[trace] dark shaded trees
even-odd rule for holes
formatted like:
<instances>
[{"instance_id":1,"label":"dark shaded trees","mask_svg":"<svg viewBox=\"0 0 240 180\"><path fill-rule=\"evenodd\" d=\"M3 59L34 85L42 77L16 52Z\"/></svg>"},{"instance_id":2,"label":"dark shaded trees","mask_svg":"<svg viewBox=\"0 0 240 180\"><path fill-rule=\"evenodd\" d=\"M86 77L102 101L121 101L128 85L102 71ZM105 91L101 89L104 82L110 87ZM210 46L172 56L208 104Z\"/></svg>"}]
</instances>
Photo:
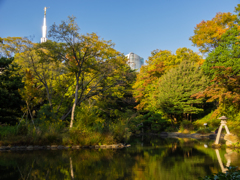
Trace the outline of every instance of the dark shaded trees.
<instances>
[{"instance_id":1,"label":"dark shaded trees","mask_svg":"<svg viewBox=\"0 0 240 180\"><path fill-rule=\"evenodd\" d=\"M24 104L22 100L18 90L24 86L22 82L22 76L20 76L19 71L20 67L17 64L13 63L14 58L6 58L2 57L1 59L0 57L0 123L15 124L19 119L22 115L21 109L21 105L23 105Z\"/></svg>"}]
</instances>

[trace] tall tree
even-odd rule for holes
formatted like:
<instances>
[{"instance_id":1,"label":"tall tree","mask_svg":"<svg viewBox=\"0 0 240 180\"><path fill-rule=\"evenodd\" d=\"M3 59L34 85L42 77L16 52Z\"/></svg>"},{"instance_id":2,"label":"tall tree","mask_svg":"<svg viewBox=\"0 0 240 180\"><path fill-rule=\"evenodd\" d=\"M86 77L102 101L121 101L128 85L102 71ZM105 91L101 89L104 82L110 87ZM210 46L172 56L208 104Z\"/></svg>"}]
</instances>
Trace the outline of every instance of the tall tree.
<instances>
[{"instance_id":1,"label":"tall tree","mask_svg":"<svg viewBox=\"0 0 240 180\"><path fill-rule=\"evenodd\" d=\"M25 71L25 75L23 78L24 83L24 87L18 90L22 98L25 102L25 106L22 106L22 111L27 114L27 118L29 114L33 125L35 126L34 119L35 114L36 110L36 106L38 106L44 101L44 97L42 88L41 87L42 85L37 81L34 78L31 71L26 69Z\"/></svg>"},{"instance_id":2,"label":"tall tree","mask_svg":"<svg viewBox=\"0 0 240 180\"><path fill-rule=\"evenodd\" d=\"M226 112L233 107L238 111L240 103L239 99L240 95L239 89L240 67L240 51L239 46L240 42L239 35L240 31L239 27L234 26L230 29L224 34L222 35L221 40L218 47L213 50L208 56L202 67L205 74L209 76L212 81L210 86L203 92L196 94L198 98L199 97L205 96L209 97L208 102L217 101L219 105L216 114L220 114L219 113L227 115Z\"/></svg>"},{"instance_id":3,"label":"tall tree","mask_svg":"<svg viewBox=\"0 0 240 180\"><path fill-rule=\"evenodd\" d=\"M171 51L165 50L156 50L152 51L152 55L148 58L147 65L143 66L142 67L139 74L138 73L136 82L133 87L135 89L134 94L134 96L139 103L139 104L136 109L144 109L146 110L153 107L149 98L150 94L155 91L156 87L156 83L158 79L172 68L175 67L184 60L189 60L198 64L202 64L203 60L201 56L191 50L184 47L185 48L181 48L177 49L175 54L174 55Z\"/></svg>"},{"instance_id":4,"label":"tall tree","mask_svg":"<svg viewBox=\"0 0 240 180\"><path fill-rule=\"evenodd\" d=\"M152 104L154 105L163 112L169 115L172 119L176 120L184 114L197 114L204 110L198 105L203 102L202 99L197 99L190 96L203 90L207 87L209 81L200 68L194 62L188 61L182 61L180 65L172 69L165 74L160 78L159 78L157 86L158 86L157 90L151 95L152 100Z\"/></svg>"},{"instance_id":5,"label":"tall tree","mask_svg":"<svg viewBox=\"0 0 240 180\"><path fill-rule=\"evenodd\" d=\"M99 94L116 85L117 81L119 81L122 73L127 70L126 59L123 54L120 53L113 49L113 43L110 41L101 40L95 33L84 35L79 35L79 28L75 21L75 17L69 17L68 21L64 21L59 25L55 24L51 26L49 33L49 37L53 39L54 41L59 42L59 46L52 46L49 42L43 43L42 48L48 50L51 57L52 58L64 64L68 71L74 74L74 82L75 90L72 107L68 109L66 113L62 117L63 120L71 113L70 127L73 127L74 115L76 106L81 104L85 100L91 97ZM42 57L49 54L43 52Z\"/></svg>"},{"instance_id":6,"label":"tall tree","mask_svg":"<svg viewBox=\"0 0 240 180\"><path fill-rule=\"evenodd\" d=\"M41 87L41 91L45 91L46 96L41 98L47 101L51 111L56 114L60 111L61 105L63 101L67 99L66 94L71 86L73 82L70 77L69 73L66 72L66 68L64 66L61 62L50 57L45 55L51 53L46 49L42 48L42 44L36 44L32 47L27 49L24 52L15 54L15 62L19 64L23 68L19 71L24 75L26 81L28 81L29 73L33 76L34 83ZM58 46L58 44L53 42L48 42L53 46ZM25 90L28 90L27 83ZM43 51L45 54L44 56Z\"/></svg>"}]
</instances>

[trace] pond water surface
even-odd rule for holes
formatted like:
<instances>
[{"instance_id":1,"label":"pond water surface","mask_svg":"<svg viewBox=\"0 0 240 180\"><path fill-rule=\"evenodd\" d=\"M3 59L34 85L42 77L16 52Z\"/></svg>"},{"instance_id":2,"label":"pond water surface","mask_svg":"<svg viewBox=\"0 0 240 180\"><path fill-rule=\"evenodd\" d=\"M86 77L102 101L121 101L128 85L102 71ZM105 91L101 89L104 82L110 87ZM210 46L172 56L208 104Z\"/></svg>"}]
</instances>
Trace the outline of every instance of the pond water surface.
<instances>
[{"instance_id":1,"label":"pond water surface","mask_svg":"<svg viewBox=\"0 0 240 180\"><path fill-rule=\"evenodd\" d=\"M21 180L19 179L27 180L50 179L48 180L76 179L82 179L91 180L106 179L113 180L118 179L155 180L193 180L206 175L220 171L224 171L227 165L236 166L240 166L240 153L227 149L215 150L209 147L211 143L207 140L203 141L186 139L164 139L154 136L135 137L130 140L131 147L117 150L106 149L102 149L56 150L24 151L0 151L0 180L6 179Z\"/></svg>"}]
</instances>

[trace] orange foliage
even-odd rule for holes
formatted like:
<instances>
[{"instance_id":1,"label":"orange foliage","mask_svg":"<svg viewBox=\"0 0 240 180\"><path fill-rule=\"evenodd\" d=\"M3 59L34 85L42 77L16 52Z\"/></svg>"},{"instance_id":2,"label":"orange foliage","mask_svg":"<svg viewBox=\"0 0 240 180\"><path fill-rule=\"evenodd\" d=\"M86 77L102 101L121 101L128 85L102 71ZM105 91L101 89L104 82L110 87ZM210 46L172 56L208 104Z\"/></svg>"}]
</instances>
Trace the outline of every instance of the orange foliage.
<instances>
[{"instance_id":1,"label":"orange foliage","mask_svg":"<svg viewBox=\"0 0 240 180\"><path fill-rule=\"evenodd\" d=\"M206 101L208 102L212 102L216 100L218 101L219 106L224 106L230 103L234 104L235 106L239 108L240 106L240 76L238 75L233 75L233 71L231 67L215 66L214 69L216 69L217 73L215 77L212 81L212 84L203 91L193 95L192 97L200 98L205 97L206 97L210 98ZM212 116L215 117L220 113L219 109L217 109L213 114Z\"/></svg>"},{"instance_id":2,"label":"orange foliage","mask_svg":"<svg viewBox=\"0 0 240 180\"><path fill-rule=\"evenodd\" d=\"M211 20L205 21L204 20L200 23L196 25L194 32L194 36L190 37L190 39L193 43L195 46L199 47L200 51L203 53L211 51L218 46L222 35L231 27L238 24L235 24L235 23L237 19L237 15L232 14L228 12L229 13L217 13L215 17Z\"/></svg>"}]
</instances>

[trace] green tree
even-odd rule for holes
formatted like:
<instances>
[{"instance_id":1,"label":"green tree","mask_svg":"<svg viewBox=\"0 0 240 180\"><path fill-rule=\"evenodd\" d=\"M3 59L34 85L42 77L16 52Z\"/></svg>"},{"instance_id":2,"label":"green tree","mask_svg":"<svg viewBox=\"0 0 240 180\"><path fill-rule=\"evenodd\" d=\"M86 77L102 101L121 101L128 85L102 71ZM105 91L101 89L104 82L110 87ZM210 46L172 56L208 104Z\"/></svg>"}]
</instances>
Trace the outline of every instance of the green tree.
<instances>
[{"instance_id":1,"label":"green tree","mask_svg":"<svg viewBox=\"0 0 240 180\"><path fill-rule=\"evenodd\" d=\"M18 53L25 51L25 49L29 48L32 44L27 38L17 37L13 37L1 38L0 36L0 57L14 57L15 54Z\"/></svg>"},{"instance_id":2,"label":"green tree","mask_svg":"<svg viewBox=\"0 0 240 180\"><path fill-rule=\"evenodd\" d=\"M240 52L239 45L240 41L239 36L240 31L239 28L234 26L230 29L224 34L222 35L221 42L218 47L217 47L210 53L203 65L202 68L205 74L209 76L211 80L211 85L204 90L206 91L196 94L197 98L205 96L209 97L208 101L211 102L217 101L218 107L213 115L219 116L217 115L224 114L231 117L239 111L240 99L239 85L240 77Z\"/></svg>"},{"instance_id":3,"label":"green tree","mask_svg":"<svg viewBox=\"0 0 240 180\"><path fill-rule=\"evenodd\" d=\"M22 114L21 109L21 105L23 105L23 102L19 93L18 90L24 86L22 82L22 77L19 73L20 68L17 64L13 63L14 58L7 58L4 57L0 58L0 122L2 123L15 124L21 116Z\"/></svg>"},{"instance_id":4,"label":"green tree","mask_svg":"<svg viewBox=\"0 0 240 180\"><path fill-rule=\"evenodd\" d=\"M122 74L122 80L117 83L115 87L110 89L97 99L95 105L98 110L98 115L103 118L106 119L108 125L111 121L112 122L116 123L120 117L121 119L124 113L128 113L128 117L130 117L131 113L129 112L136 113L134 108L136 105L135 99L133 97L133 91L132 86L135 81L136 77L136 72L135 72L130 69L129 70L124 73L126 74Z\"/></svg>"},{"instance_id":5,"label":"green tree","mask_svg":"<svg viewBox=\"0 0 240 180\"><path fill-rule=\"evenodd\" d=\"M64 21L59 25L54 24L50 29L49 33L49 37L53 39L55 42L59 42L57 47L54 43L47 42L42 44L42 48L48 50L49 54L42 51L42 57L49 56L55 60L61 62L66 67L67 71L73 74L74 82L74 94L72 107L67 109L65 114L60 119L65 119L71 113L70 127L73 127L74 115L76 106L81 104L84 101L94 96L99 95L104 92L110 88L114 87L121 78L121 74L125 72L128 68L126 64L126 60L125 56L117 51L113 48L114 44L110 41L106 41L99 38L95 33L84 35L79 35L79 28L75 21L75 17L69 17L68 21Z\"/></svg>"},{"instance_id":6,"label":"green tree","mask_svg":"<svg viewBox=\"0 0 240 180\"><path fill-rule=\"evenodd\" d=\"M38 90L42 96L40 102L43 101L48 104L50 112L54 113L57 117L58 113L63 111L64 107L62 107L63 103L67 103L69 98L68 96L69 90L72 86L73 82L72 78L70 78L71 74L66 71L63 63L43 54L50 54L49 50L42 48L42 44L34 44L33 47L28 48L24 52L15 54L15 62L21 66L22 68L20 72L24 75L24 80L27 82L25 86L27 86L23 90L22 94L26 102L32 98L27 96L27 91L31 91L31 86L27 83L34 84L38 87ZM49 42L50 45L58 46L58 44L53 42ZM26 91L26 93L23 92Z\"/></svg>"},{"instance_id":7,"label":"green tree","mask_svg":"<svg viewBox=\"0 0 240 180\"><path fill-rule=\"evenodd\" d=\"M203 90L207 87L209 81L206 76L204 76L202 71L194 62L188 61L182 61L180 65L174 68L169 71L158 80L158 87L156 91L151 95L153 104L154 105L163 112L167 114L171 119L176 121L182 118L183 115L188 115L197 114L203 111L202 107L200 106L203 102L203 99L197 99L190 96Z\"/></svg>"},{"instance_id":8,"label":"green tree","mask_svg":"<svg viewBox=\"0 0 240 180\"><path fill-rule=\"evenodd\" d=\"M36 110L36 106L38 106L42 104L44 100L44 97L43 92L41 88L41 86L34 78L30 70L26 70L24 80L24 87L19 90L19 92L22 98L25 102L25 106L22 107L22 110L24 113L27 112L27 118L29 114L33 125L35 126L34 119L35 114Z\"/></svg>"},{"instance_id":9,"label":"green tree","mask_svg":"<svg viewBox=\"0 0 240 180\"><path fill-rule=\"evenodd\" d=\"M239 48L240 40L239 36L240 30L239 28L234 26L230 29L224 34L222 35L221 42L220 42L218 47L211 53L210 52L204 63L202 67L204 71L204 73L211 77L212 80L215 77L216 73L220 73L218 72L220 71L212 67L231 67L233 71L232 70L232 75L239 75L240 73L240 52Z\"/></svg>"},{"instance_id":10,"label":"green tree","mask_svg":"<svg viewBox=\"0 0 240 180\"><path fill-rule=\"evenodd\" d=\"M137 106L137 109L140 110L142 109L149 110L155 106L150 105L152 103L150 99L149 98L151 93L154 93L157 87L156 88L157 81L162 75L166 73L171 69L175 67L184 60L188 60L194 62L198 64L202 64L203 60L201 56L191 50L184 47L185 48L181 48L177 49L175 54L174 55L171 51L165 50L155 50L151 53L152 55L148 58L147 65L145 65L141 68L140 72L137 76L137 78L136 82L133 87L135 89L134 92L134 96L139 103Z\"/></svg>"}]
</instances>

